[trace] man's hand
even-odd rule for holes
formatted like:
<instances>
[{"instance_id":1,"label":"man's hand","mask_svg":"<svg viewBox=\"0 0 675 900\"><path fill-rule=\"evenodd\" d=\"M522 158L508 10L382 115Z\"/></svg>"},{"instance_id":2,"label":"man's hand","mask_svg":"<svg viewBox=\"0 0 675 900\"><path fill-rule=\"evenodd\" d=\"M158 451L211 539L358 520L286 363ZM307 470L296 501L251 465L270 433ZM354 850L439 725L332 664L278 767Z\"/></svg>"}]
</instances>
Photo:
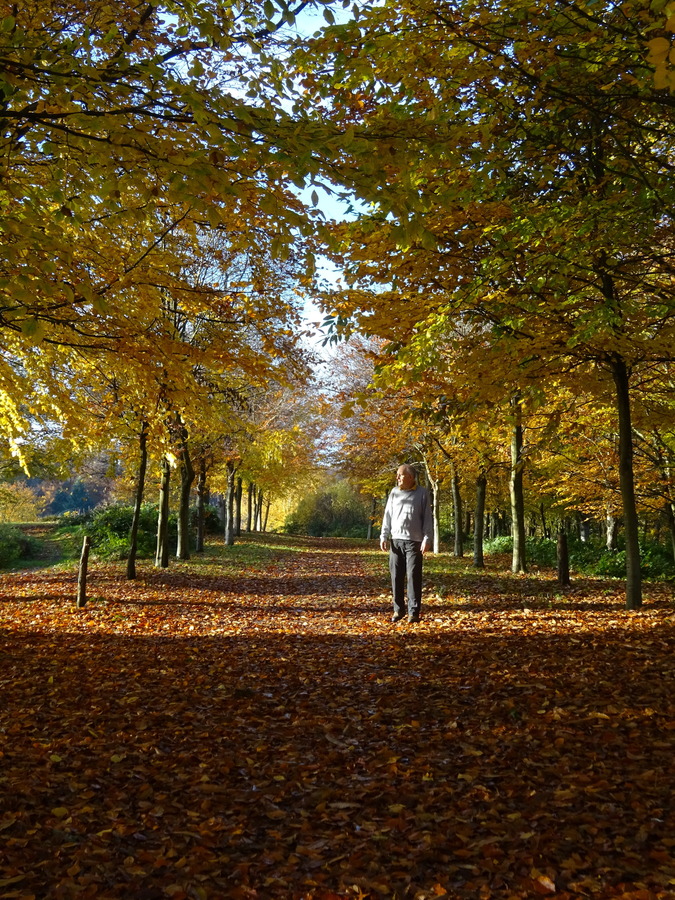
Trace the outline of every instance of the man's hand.
<instances>
[{"instance_id":1,"label":"man's hand","mask_svg":"<svg viewBox=\"0 0 675 900\"><path fill-rule=\"evenodd\" d=\"M422 541L420 549L422 554L424 555L429 549L430 545L426 537Z\"/></svg>"},{"instance_id":2,"label":"man's hand","mask_svg":"<svg viewBox=\"0 0 675 900\"><path fill-rule=\"evenodd\" d=\"M389 547L387 539L381 538L380 543L380 547L382 551L388 551Z\"/></svg>"}]
</instances>

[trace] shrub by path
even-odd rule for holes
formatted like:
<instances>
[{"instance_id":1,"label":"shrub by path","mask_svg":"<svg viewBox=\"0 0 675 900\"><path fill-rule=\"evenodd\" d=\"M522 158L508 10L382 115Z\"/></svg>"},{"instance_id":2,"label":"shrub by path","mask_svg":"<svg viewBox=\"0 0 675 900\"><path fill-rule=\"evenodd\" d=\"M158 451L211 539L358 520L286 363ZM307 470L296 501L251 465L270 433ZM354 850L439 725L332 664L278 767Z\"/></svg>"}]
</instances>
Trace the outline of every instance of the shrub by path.
<instances>
[{"instance_id":1,"label":"shrub by path","mask_svg":"<svg viewBox=\"0 0 675 900\"><path fill-rule=\"evenodd\" d=\"M650 586L643 612L624 612L620 584L585 581L561 596L547 577L515 578L495 567L482 576L447 556L430 563L425 615L419 626L391 625L384 558L353 541L257 538L242 547L209 549L209 555L159 572L145 565L136 583L122 580L122 566L93 565L90 603L83 611L74 609L75 573L48 569L9 574L0 580L1 657L0 898L198 898L523 898L675 898L675 767L674 622L671 592Z\"/></svg>"}]
</instances>

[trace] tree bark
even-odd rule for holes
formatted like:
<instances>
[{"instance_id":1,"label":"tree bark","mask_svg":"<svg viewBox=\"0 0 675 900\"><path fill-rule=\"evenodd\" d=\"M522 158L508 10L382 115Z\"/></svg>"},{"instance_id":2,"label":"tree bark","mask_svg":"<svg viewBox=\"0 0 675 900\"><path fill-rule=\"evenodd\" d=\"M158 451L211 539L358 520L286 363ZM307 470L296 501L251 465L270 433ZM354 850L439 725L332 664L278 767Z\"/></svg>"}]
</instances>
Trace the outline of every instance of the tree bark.
<instances>
[{"instance_id":1,"label":"tree bark","mask_svg":"<svg viewBox=\"0 0 675 900\"><path fill-rule=\"evenodd\" d=\"M255 488L253 482L248 482L248 499L247 522L247 526L246 530L250 533L253 529L253 517L254 505L253 496Z\"/></svg>"},{"instance_id":2,"label":"tree bark","mask_svg":"<svg viewBox=\"0 0 675 900\"><path fill-rule=\"evenodd\" d=\"M568 546L567 537L564 531L560 530L558 534L557 543L557 564L558 582L562 587L570 585L569 560Z\"/></svg>"},{"instance_id":3,"label":"tree bark","mask_svg":"<svg viewBox=\"0 0 675 900\"><path fill-rule=\"evenodd\" d=\"M514 412L514 422L512 427L510 489L513 546L512 561L512 573L523 573L527 572L526 559L525 526L523 482L523 468L524 462L522 457L523 437L521 402L519 396L515 396L511 402Z\"/></svg>"},{"instance_id":4,"label":"tree bark","mask_svg":"<svg viewBox=\"0 0 675 900\"><path fill-rule=\"evenodd\" d=\"M616 518L610 508L607 508L605 520L606 526L606 548L608 552L612 552L616 551L617 547L618 523Z\"/></svg>"},{"instance_id":5,"label":"tree bark","mask_svg":"<svg viewBox=\"0 0 675 900\"><path fill-rule=\"evenodd\" d=\"M271 499L268 497L266 501L265 508L265 512L263 524L261 530L266 533L268 523L268 519L270 510L271 503Z\"/></svg>"},{"instance_id":6,"label":"tree bark","mask_svg":"<svg viewBox=\"0 0 675 900\"><path fill-rule=\"evenodd\" d=\"M671 548L674 560L675 560L675 512L672 502L668 501L665 506L665 511L668 528L671 544Z\"/></svg>"},{"instance_id":7,"label":"tree bark","mask_svg":"<svg viewBox=\"0 0 675 900\"><path fill-rule=\"evenodd\" d=\"M242 517L242 504L243 482L242 478L239 476L236 481L235 498L234 532L236 537L240 537L242 529L241 527Z\"/></svg>"},{"instance_id":8,"label":"tree bark","mask_svg":"<svg viewBox=\"0 0 675 900\"><path fill-rule=\"evenodd\" d=\"M84 608L87 602L86 586L87 578L88 561L90 549L90 536L84 535L78 573L78 583L76 604L77 608Z\"/></svg>"},{"instance_id":9,"label":"tree bark","mask_svg":"<svg viewBox=\"0 0 675 900\"><path fill-rule=\"evenodd\" d=\"M229 459L226 464L227 480L227 486L224 505L225 509L225 546L232 546L234 543L234 511L235 489L235 464Z\"/></svg>"},{"instance_id":10,"label":"tree bark","mask_svg":"<svg viewBox=\"0 0 675 900\"><path fill-rule=\"evenodd\" d=\"M544 505L543 502L540 505L540 512L542 523L543 534L544 538L550 538L550 531L547 523Z\"/></svg>"},{"instance_id":11,"label":"tree bark","mask_svg":"<svg viewBox=\"0 0 675 900\"><path fill-rule=\"evenodd\" d=\"M624 533L626 548L626 608L630 610L639 609L642 605L642 583L640 566L639 529L635 492L633 462L633 443L630 404L629 375L625 360L617 353L611 360L611 368L616 390L616 399L619 427L619 475L622 500Z\"/></svg>"},{"instance_id":12,"label":"tree bark","mask_svg":"<svg viewBox=\"0 0 675 900\"><path fill-rule=\"evenodd\" d=\"M258 532L263 532L263 499L264 495L261 487L260 489L256 491L254 521L254 530Z\"/></svg>"},{"instance_id":13,"label":"tree bark","mask_svg":"<svg viewBox=\"0 0 675 900\"><path fill-rule=\"evenodd\" d=\"M199 468L197 480L197 522L196 545L195 549L197 553L203 553L205 545L205 526L206 488L206 480L207 476L205 455L201 455L199 461Z\"/></svg>"},{"instance_id":14,"label":"tree bark","mask_svg":"<svg viewBox=\"0 0 675 900\"><path fill-rule=\"evenodd\" d=\"M476 505L474 509L473 522L473 565L474 569L485 569L485 560L483 557L483 540L485 525L485 496L487 492L487 476L482 471L476 480Z\"/></svg>"},{"instance_id":15,"label":"tree bark","mask_svg":"<svg viewBox=\"0 0 675 900\"><path fill-rule=\"evenodd\" d=\"M184 561L190 558L190 494L195 475L189 452L187 427L180 425L180 471L181 485L178 518L178 529L176 557Z\"/></svg>"},{"instance_id":16,"label":"tree bark","mask_svg":"<svg viewBox=\"0 0 675 900\"><path fill-rule=\"evenodd\" d=\"M371 540L373 536L374 524L377 507L377 499L374 495L372 498L370 515L368 521L367 540Z\"/></svg>"},{"instance_id":17,"label":"tree bark","mask_svg":"<svg viewBox=\"0 0 675 900\"><path fill-rule=\"evenodd\" d=\"M144 420L141 425L141 430L139 436L139 446L140 454L138 476L135 494L134 509L130 532L130 544L126 570L127 579L132 580L136 578L136 563L138 544L138 534L147 467L147 441L148 423Z\"/></svg>"},{"instance_id":18,"label":"tree bark","mask_svg":"<svg viewBox=\"0 0 675 900\"><path fill-rule=\"evenodd\" d=\"M170 478L171 471L169 462L167 458L163 456L161 466L161 475L158 516L156 553L155 560L155 567L161 567L166 568L169 564L169 554L168 531Z\"/></svg>"},{"instance_id":19,"label":"tree bark","mask_svg":"<svg viewBox=\"0 0 675 900\"><path fill-rule=\"evenodd\" d=\"M454 529L454 553L455 557L463 557L463 526L462 503L460 483L460 479L455 470L454 464L452 468L451 488L453 507Z\"/></svg>"},{"instance_id":20,"label":"tree bark","mask_svg":"<svg viewBox=\"0 0 675 900\"><path fill-rule=\"evenodd\" d=\"M473 562L474 568L484 569L484 549L483 545L484 541L485 505L486 497L487 477L482 471L476 480L475 510L474 515L474 533Z\"/></svg>"}]
</instances>

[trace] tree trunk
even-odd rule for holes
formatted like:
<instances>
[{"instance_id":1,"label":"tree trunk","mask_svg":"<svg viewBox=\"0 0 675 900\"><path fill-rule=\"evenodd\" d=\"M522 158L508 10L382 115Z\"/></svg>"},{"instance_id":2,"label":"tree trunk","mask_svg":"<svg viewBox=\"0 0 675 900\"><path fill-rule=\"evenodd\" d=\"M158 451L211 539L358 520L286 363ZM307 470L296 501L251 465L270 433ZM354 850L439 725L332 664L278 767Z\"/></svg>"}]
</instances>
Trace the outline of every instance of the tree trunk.
<instances>
[{"instance_id":1,"label":"tree trunk","mask_svg":"<svg viewBox=\"0 0 675 900\"><path fill-rule=\"evenodd\" d=\"M455 470L453 465L452 470L451 487L453 507L454 529L454 555L457 557L463 557L463 526L462 503L460 484L460 479Z\"/></svg>"},{"instance_id":2,"label":"tree trunk","mask_svg":"<svg viewBox=\"0 0 675 900\"><path fill-rule=\"evenodd\" d=\"M484 517L487 482L487 478L485 473L481 473L476 480L475 510L474 515L474 533L473 564L475 568L484 568L484 554L483 550L484 526L485 517Z\"/></svg>"},{"instance_id":3,"label":"tree trunk","mask_svg":"<svg viewBox=\"0 0 675 900\"><path fill-rule=\"evenodd\" d=\"M619 524L614 514L608 506L605 515L605 530L606 528L605 545L608 553L613 553L617 547L617 539L619 532Z\"/></svg>"},{"instance_id":4,"label":"tree trunk","mask_svg":"<svg viewBox=\"0 0 675 900\"><path fill-rule=\"evenodd\" d=\"M264 495L261 487L260 489L256 491L254 522L254 530L261 532L263 531L263 523L262 519L263 509L263 499Z\"/></svg>"},{"instance_id":5,"label":"tree trunk","mask_svg":"<svg viewBox=\"0 0 675 900\"><path fill-rule=\"evenodd\" d=\"M558 534L557 543L557 563L558 583L564 587L570 585L569 560L568 546L567 537L564 531L560 530Z\"/></svg>"},{"instance_id":6,"label":"tree trunk","mask_svg":"<svg viewBox=\"0 0 675 900\"><path fill-rule=\"evenodd\" d=\"M370 516L369 515L367 534L367 540L371 540L373 536L374 525L377 507L377 499L374 495L372 498Z\"/></svg>"},{"instance_id":7,"label":"tree trunk","mask_svg":"<svg viewBox=\"0 0 675 900\"><path fill-rule=\"evenodd\" d=\"M255 489L253 482L248 482L248 500L247 523L247 532L251 532L253 529L254 518L253 520L254 506L253 494Z\"/></svg>"},{"instance_id":8,"label":"tree trunk","mask_svg":"<svg viewBox=\"0 0 675 900\"><path fill-rule=\"evenodd\" d=\"M522 457L523 439L522 419L520 398L516 396L511 401L514 411L514 421L512 426L510 489L513 546L512 563L512 573L525 573L526 571L524 496L523 491L523 468L524 462Z\"/></svg>"},{"instance_id":9,"label":"tree trunk","mask_svg":"<svg viewBox=\"0 0 675 900\"><path fill-rule=\"evenodd\" d=\"M616 398L619 428L619 473L623 512L623 522L626 550L626 608L632 610L639 609L642 605L642 597L639 538L639 525L636 506L633 465L633 447L630 405L629 376L625 360L617 353L611 361L612 373L616 389Z\"/></svg>"},{"instance_id":10,"label":"tree trunk","mask_svg":"<svg viewBox=\"0 0 675 900\"><path fill-rule=\"evenodd\" d=\"M136 564L138 541L138 534L147 467L147 441L148 423L143 420L139 437L139 444L140 454L138 476L135 495L134 509L130 533L130 544L126 570L127 579L132 580L136 578Z\"/></svg>"},{"instance_id":11,"label":"tree trunk","mask_svg":"<svg viewBox=\"0 0 675 900\"><path fill-rule=\"evenodd\" d=\"M234 532L236 537L241 537L242 507L243 480L239 476L236 481L235 498Z\"/></svg>"},{"instance_id":12,"label":"tree trunk","mask_svg":"<svg viewBox=\"0 0 675 900\"><path fill-rule=\"evenodd\" d=\"M207 475L205 458L202 454L199 461L199 469L197 481L197 518L196 553L203 553L205 544L205 522L206 492L206 481Z\"/></svg>"},{"instance_id":13,"label":"tree trunk","mask_svg":"<svg viewBox=\"0 0 675 900\"><path fill-rule=\"evenodd\" d=\"M90 538L87 534L83 539L83 542L78 573L78 583L76 604L77 608L84 608L87 602L86 586L87 578L88 561L90 548Z\"/></svg>"},{"instance_id":14,"label":"tree trunk","mask_svg":"<svg viewBox=\"0 0 675 900\"><path fill-rule=\"evenodd\" d=\"M269 513L270 511L271 500L269 497L266 501L265 508L265 512L263 524L261 530L266 533L268 522Z\"/></svg>"},{"instance_id":15,"label":"tree trunk","mask_svg":"<svg viewBox=\"0 0 675 900\"><path fill-rule=\"evenodd\" d=\"M156 553L155 560L155 567L168 567L169 561L168 527L169 509L170 474L171 471L169 462L167 458L163 456L161 466L161 475L158 516Z\"/></svg>"},{"instance_id":16,"label":"tree trunk","mask_svg":"<svg viewBox=\"0 0 675 900\"><path fill-rule=\"evenodd\" d=\"M540 505L540 512L542 523L543 534L544 538L550 538L550 531L547 523L544 505L543 502Z\"/></svg>"},{"instance_id":17,"label":"tree trunk","mask_svg":"<svg viewBox=\"0 0 675 900\"><path fill-rule=\"evenodd\" d=\"M430 479L431 489L432 510L433 532L433 550L434 554L440 553L440 481Z\"/></svg>"},{"instance_id":18,"label":"tree trunk","mask_svg":"<svg viewBox=\"0 0 675 900\"><path fill-rule=\"evenodd\" d=\"M178 559L185 560L190 559L190 494L195 475L189 452L187 428L181 424L180 435L180 473L181 483L178 520L177 550L176 555Z\"/></svg>"},{"instance_id":19,"label":"tree trunk","mask_svg":"<svg viewBox=\"0 0 675 900\"><path fill-rule=\"evenodd\" d=\"M674 560L675 560L675 512L673 502L667 502L665 507L666 517L670 538L672 551Z\"/></svg>"},{"instance_id":20,"label":"tree trunk","mask_svg":"<svg viewBox=\"0 0 675 900\"><path fill-rule=\"evenodd\" d=\"M234 506L235 484L235 464L229 459L226 464L227 480L227 486L224 505L225 511L225 546L232 546L234 543Z\"/></svg>"}]
</instances>

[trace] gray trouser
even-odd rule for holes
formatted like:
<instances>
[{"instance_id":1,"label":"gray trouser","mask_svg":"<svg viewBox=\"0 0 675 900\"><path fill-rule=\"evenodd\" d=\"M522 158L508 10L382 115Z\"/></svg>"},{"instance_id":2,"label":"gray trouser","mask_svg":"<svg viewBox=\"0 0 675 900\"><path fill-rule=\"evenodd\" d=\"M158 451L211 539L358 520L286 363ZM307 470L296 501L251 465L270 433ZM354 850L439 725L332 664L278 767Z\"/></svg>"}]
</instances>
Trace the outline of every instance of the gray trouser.
<instances>
[{"instance_id":1,"label":"gray trouser","mask_svg":"<svg viewBox=\"0 0 675 900\"><path fill-rule=\"evenodd\" d=\"M421 542L408 540L390 540L389 565L391 576L394 612L398 615L405 615L405 587L407 583L408 615L419 615L421 606L422 584L422 569L423 555L421 551Z\"/></svg>"}]
</instances>

